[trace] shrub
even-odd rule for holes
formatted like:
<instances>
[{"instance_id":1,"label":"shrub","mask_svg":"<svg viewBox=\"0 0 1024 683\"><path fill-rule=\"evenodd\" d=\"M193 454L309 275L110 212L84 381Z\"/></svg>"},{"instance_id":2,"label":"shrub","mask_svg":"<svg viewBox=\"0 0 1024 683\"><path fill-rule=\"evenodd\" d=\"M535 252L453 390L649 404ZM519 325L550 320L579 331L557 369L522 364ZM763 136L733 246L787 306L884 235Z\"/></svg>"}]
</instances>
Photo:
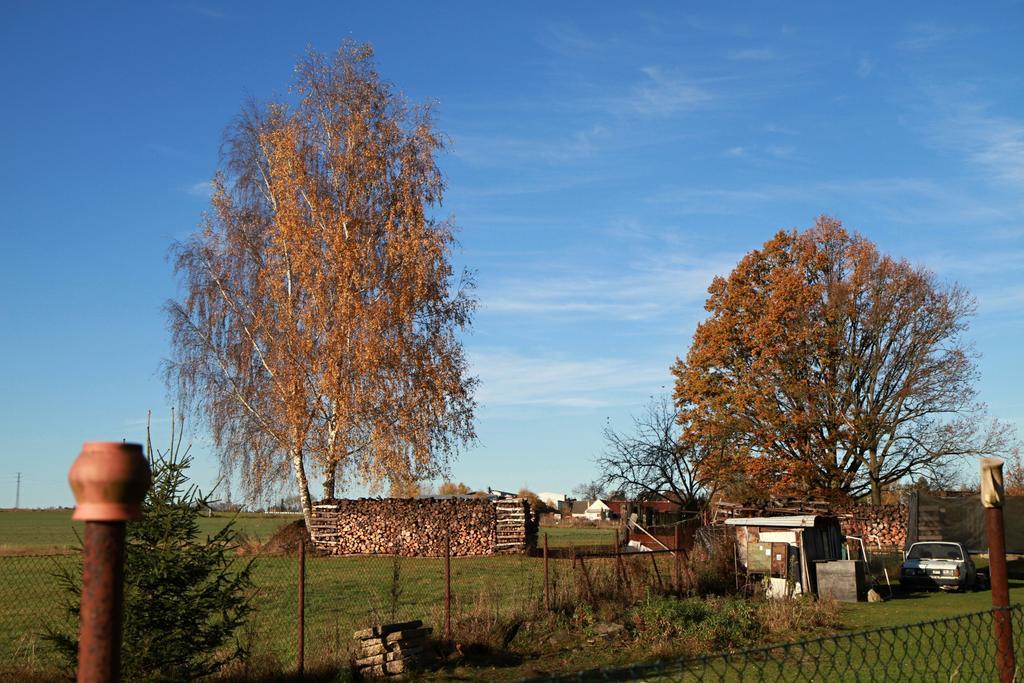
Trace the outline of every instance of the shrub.
<instances>
[{"instance_id":1,"label":"shrub","mask_svg":"<svg viewBox=\"0 0 1024 683\"><path fill-rule=\"evenodd\" d=\"M192 461L188 447L182 453L180 428L177 439L172 425L170 449L154 452L147 427L147 454L153 474L153 483L144 500L142 519L127 524L124 582L124 612L120 670L124 680L174 681L193 680L216 672L229 663L246 658L247 650L235 634L253 609L250 603L253 587L250 576L251 562L236 567L237 534L231 521L213 536L200 540L197 518L209 503L196 486L188 483L186 472ZM48 635L71 669L77 666L77 631L63 632L53 629ZM68 612L77 625L80 593L80 576L69 572L60 576L69 595Z\"/></svg>"},{"instance_id":2,"label":"shrub","mask_svg":"<svg viewBox=\"0 0 1024 683\"><path fill-rule=\"evenodd\" d=\"M662 638L671 638L688 641L692 649L698 651L715 651L744 645L756 639L763 632L756 607L746 600L735 598L679 598L651 593L640 603L631 610L630 615L639 637Z\"/></svg>"}]
</instances>

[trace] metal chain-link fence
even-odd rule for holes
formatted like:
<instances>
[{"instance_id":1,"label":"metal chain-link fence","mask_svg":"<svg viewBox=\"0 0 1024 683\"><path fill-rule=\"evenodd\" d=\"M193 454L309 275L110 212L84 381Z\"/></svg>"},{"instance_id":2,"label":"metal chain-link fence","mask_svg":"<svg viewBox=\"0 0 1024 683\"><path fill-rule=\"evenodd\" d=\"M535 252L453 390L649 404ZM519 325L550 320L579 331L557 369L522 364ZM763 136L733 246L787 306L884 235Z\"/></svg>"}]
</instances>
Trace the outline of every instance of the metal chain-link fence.
<instances>
[{"instance_id":1,"label":"metal chain-link fence","mask_svg":"<svg viewBox=\"0 0 1024 683\"><path fill-rule=\"evenodd\" d=\"M750 681L771 683L816 682L887 683L897 681L932 682L947 681L1000 681L993 621L998 612L1010 613L1018 670L1024 659L1024 605L1010 607L905 625L872 629L834 636L743 650L720 655L693 657L622 667L589 670L570 675L530 679L534 681L583 682L632 680L689 683L723 682L738 683Z\"/></svg>"},{"instance_id":2,"label":"metal chain-link fence","mask_svg":"<svg viewBox=\"0 0 1024 683\"><path fill-rule=\"evenodd\" d=\"M450 558L450 596L446 601L445 558L377 556L324 557L308 554L305 559L304 598L304 660L306 670L347 667L354 648L353 632L374 623L421 619L443 637L447 603L454 639L486 631L490 625L537 613L545 604L545 563L543 558L520 555ZM998 681L992 610L909 625L874 629L717 655L585 672L548 680L571 681L635 680L669 681ZM67 611L68 594L60 575L80 570L81 555L73 554L0 556L0 681L60 672L61 662L43 635L51 628L73 633L76 625ZM251 652L250 666L262 671L294 671L299 665L299 560L296 552L238 558L240 562L253 561L254 611L239 636ZM701 577L687 577L668 552L625 557L571 554L550 558L547 569L547 596L553 607L600 597L626 602L632 596L678 584L696 585ZM1024 606L1010 609L1018 662L1024 662Z\"/></svg>"},{"instance_id":3,"label":"metal chain-link fence","mask_svg":"<svg viewBox=\"0 0 1024 683\"><path fill-rule=\"evenodd\" d=\"M80 572L81 558L78 553L49 555L0 555L0 680L14 680L17 675L27 672L52 672L58 665L54 648L42 637L51 629L72 629L76 627L66 609L68 595L61 578L64 571Z\"/></svg>"}]
</instances>

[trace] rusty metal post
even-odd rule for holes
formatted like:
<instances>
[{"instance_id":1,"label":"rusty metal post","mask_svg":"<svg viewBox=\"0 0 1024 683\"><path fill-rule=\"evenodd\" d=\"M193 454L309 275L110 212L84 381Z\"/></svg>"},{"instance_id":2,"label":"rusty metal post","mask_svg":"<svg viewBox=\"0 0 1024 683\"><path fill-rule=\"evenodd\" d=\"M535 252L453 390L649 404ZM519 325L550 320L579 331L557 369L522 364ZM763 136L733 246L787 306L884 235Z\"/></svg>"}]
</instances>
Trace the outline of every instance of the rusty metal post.
<instances>
[{"instance_id":1,"label":"rusty metal post","mask_svg":"<svg viewBox=\"0 0 1024 683\"><path fill-rule=\"evenodd\" d=\"M1003 461L991 458L983 458L981 466L981 500L985 509L989 554L989 567L993 609L993 628L996 641L996 657L1000 683L1013 683L1015 672L1015 657L1012 639L1012 614L1010 608L1003 513Z\"/></svg>"},{"instance_id":2,"label":"rusty metal post","mask_svg":"<svg viewBox=\"0 0 1024 683\"><path fill-rule=\"evenodd\" d=\"M548 535L545 531L543 541L543 559L544 581L544 605L545 611L550 611L549 571L548 556Z\"/></svg>"},{"instance_id":3,"label":"rusty metal post","mask_svg":"<svg viewBox=\"0 0 1024 683\"><path fill-rule=\"evenodd\" d=\"M305 539L300 538L298 549L298 622L297 665L297 672L300 677L304 675L304 631L305 621L304 617L305 597Z\"/></svg>"},{"instance_id":4,"label":"rusty metal post","mask_svg":"<svg viewBox=\"0 0 1024 683\"><path fill-rule=\"evenodd\" d=\"M651 558L653 569L657 579L658 583L659 590L662 591L664 590L664 586L656 558L657 552L650 552L649 554Z\"/></svg>"},{"instance_id":5,"label":"rusty metal post","mask_svg":"<svg viewBox=\"0 0 1024 683\"><path fill-rule=\"evenodd\" d=\"M620 552L619 535L618 529L615 529L615 536L614 555L616 575L616 588L620 594L622 590L623 576Z\"/></svg>"},{"instance_id":6,"label":"rusty metal post","mask_svg":"<svg viewBox=\"0 0 1024 683\"><path fill-rule=\"evenodd\" d=\"M77 503L72 519L85 521L82 587L81 591L77 681L81 683L114 683L120 679L120 653L123 611L123 580L126 521L142 518L141 503L151 483L151 473L141 445L110 442L86 442L69 472L68 479Z\"/></svg>"},{"instance_id":7,"label":"rusty metal post","mask_svg":"<svg viewBox=\"0 0 1024 683\"><path fill-rule=\"evenodd\" d=\"M576 550L574 545L570 545L571 557L571 572L572 578L573 598L575 599L579 593L576 569L577 563L577 557Z\"/></svg>"},{"instance_id":8,"label":"rusty metal post","mask_svg":"<svg viewBox=\"0 0 1024 683\"><path fill-rule=\"evenodd\" d=\"M444 635L446 641L451 641L452 637L451 624L451 572L450 568L451 552L451 537L449 528L446 538L445 549L445 584L444 607Z\"/></svg>"},{"instance_id":9,"label":"rusty metal post","mask_svg":"<svg viewBox=\"0 0 1024 683\"><path fill-rule=\"evenodd\" d=\"M79 661L78 682L112 682L119 679L120 650L123 601L123 575L125 536L126 528L124 522L87 521L85 524L82 589L80 605Z\"/></svg>"},{"instance_id":10,"label":"rusty metal post","mask_svg":"<svg viewBox=\"0 0 1024 683\"><path fill-rule=\"evenodd\" d=\"M674 545L673 566L674 582L676 590L680 595L683 592L682 579L682 554L681 531L681 527L677 524L674 531Z\"/></svg>"},{"instance_id":11,"label":"rusty metal post","mask_svg":"<svg viewBox=\"0 0 1024 683\"><path fill-rule=\"evenodd\" d=\"M592 585L589 574L586 568L584 560L584 556L580 555L579 560L580 570L583 575L589 603L594 604L594 595Z\"/></svg>"}]
</instances>

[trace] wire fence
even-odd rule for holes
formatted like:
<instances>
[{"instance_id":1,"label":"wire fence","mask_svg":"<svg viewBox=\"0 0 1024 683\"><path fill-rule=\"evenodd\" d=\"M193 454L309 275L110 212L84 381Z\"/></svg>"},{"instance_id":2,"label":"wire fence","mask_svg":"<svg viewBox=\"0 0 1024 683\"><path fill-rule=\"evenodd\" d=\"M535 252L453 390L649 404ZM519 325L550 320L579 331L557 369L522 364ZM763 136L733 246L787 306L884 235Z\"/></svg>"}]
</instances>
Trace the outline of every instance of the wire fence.
<instances>
[{"instance_id":1,"label":"wire fence","mask_svg":"<svg viewBox=\"0 0 1024 683\"><path fill-rule=\"evenodd\" d=\"M304 561L303 622L304 668L347 667L354 648L353 632L372 624L421 619L441 637L445 624L446 589L445 558L382 556L321 557L307 554ZM66 570L81 572L81 554L0 556L0 680L15 679L20 675L58 672L62 664L45 635L51 630L74 632L78 624L67 610L69 595L59 576ZM544 559L520 554L478 557L452 557L450 563L449 619L454 630L465 631L482 619L501 620L519 611L533 613L543 604ZM297 553L239 557L240 564L252 560L253 612L239 637L263 670L291 670L299 664L299 563ZM554 585L560 570L552 566L549 582ZM569 563L552 560L552 565Z\"/></svg>"},{"instance_id":2,"label":"wire fence","mask_svg":"<svg viewBox=\"0 0 1024 683\"><path fill-rule=\"evenodd\" d=\"M450 583L446 581L445 558L380 556L305 557L303 616L299 619L299 560L297 552L239 558L253 563L253 613L240 636L256 664L267 670L294 671L300 664L300 621L304 645L302 657L306 669L347 668L354 652L353 632L372 624L421 619L440 639L448 623L457 638L520 615L597 599L627 605L649 591L703 594L702 581L715 580L713 572L702 578L680 554L667 551L646 553L576 553L572 549L552 552L547 561L541 556L513 555L450 558ZM539 680L578 681L629 680L672 681L997 681L993 616L996 610L890 628L877 629L717 655L611 669L586 671L569 676ZM58 672L62 664L44 635L51 629L74 630L75 624L67 610L68 594L59 577L64 571L80 569L81 555L73 554L0 556L0 681ZM1018 605L1010 609L1018 662L1024 661L1024 608Z\"/></svg>"},{"instance_id":3,"label":"wire fence","mask_svg":"<svg viewBox=\"0 0 1024 683\"><path fill-rule=\"evenodd\" d=\"M420 619L440 637L445 626L445 558L384 556L371 555L354 557L305 557L304 596L304 666L316 668L347 665L356 643L352 634L373 624ZM543 560L535 557L510 555L500 556L451 558L450 618L455 629L463 628L465 620L487 615L502 617L519 610L534 610L542 600ZM298 655L298 564L295 556L255 556L253 576L257 589L254 597L255 615L249 621L249 649L258 657L273 658L282 663L295 662Z\"/></svg>"},{"instance_id":4,"label":"wire fence","mask_svg":"<svg viewBox=\"0 0 1024 683\"><path fill-rule=\"evenodd\" d=\"M581 682L637 680L689 683L704 682L854 682L858 683L902 681L1002 681L992 622L1001 615L1010 616L1018 664L1024 660L1024 606L1015 606L900 626L866 630L840 635L745 650L713 656L692 657L624 667L588 670L571 675L530 679L534 681Z\"/></svg>"}]
</instances>

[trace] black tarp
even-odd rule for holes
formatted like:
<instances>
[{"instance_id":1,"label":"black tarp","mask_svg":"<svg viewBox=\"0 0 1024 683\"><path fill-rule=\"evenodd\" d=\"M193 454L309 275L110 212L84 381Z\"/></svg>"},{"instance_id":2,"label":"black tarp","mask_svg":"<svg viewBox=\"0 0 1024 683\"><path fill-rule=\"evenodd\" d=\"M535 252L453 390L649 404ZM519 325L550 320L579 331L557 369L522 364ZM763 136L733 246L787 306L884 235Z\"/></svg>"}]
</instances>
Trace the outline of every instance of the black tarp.
<instances>
[{"instance_id":1,"label":"black tarp","mask_svg":"<svg viewBox=\"0 0 1024 683\"><path fill-rule=\"evenodd\" d=\"M924 493L913 493L909 499L907 546L919 540L942 540L962 543L970 552L987 552L988 544L986 532L985 511L978 495L966 496L936 496ZM1006 496L1003 509L1007 553L1024 554L1024 497Z\"/></svg>"}]
</instances>

